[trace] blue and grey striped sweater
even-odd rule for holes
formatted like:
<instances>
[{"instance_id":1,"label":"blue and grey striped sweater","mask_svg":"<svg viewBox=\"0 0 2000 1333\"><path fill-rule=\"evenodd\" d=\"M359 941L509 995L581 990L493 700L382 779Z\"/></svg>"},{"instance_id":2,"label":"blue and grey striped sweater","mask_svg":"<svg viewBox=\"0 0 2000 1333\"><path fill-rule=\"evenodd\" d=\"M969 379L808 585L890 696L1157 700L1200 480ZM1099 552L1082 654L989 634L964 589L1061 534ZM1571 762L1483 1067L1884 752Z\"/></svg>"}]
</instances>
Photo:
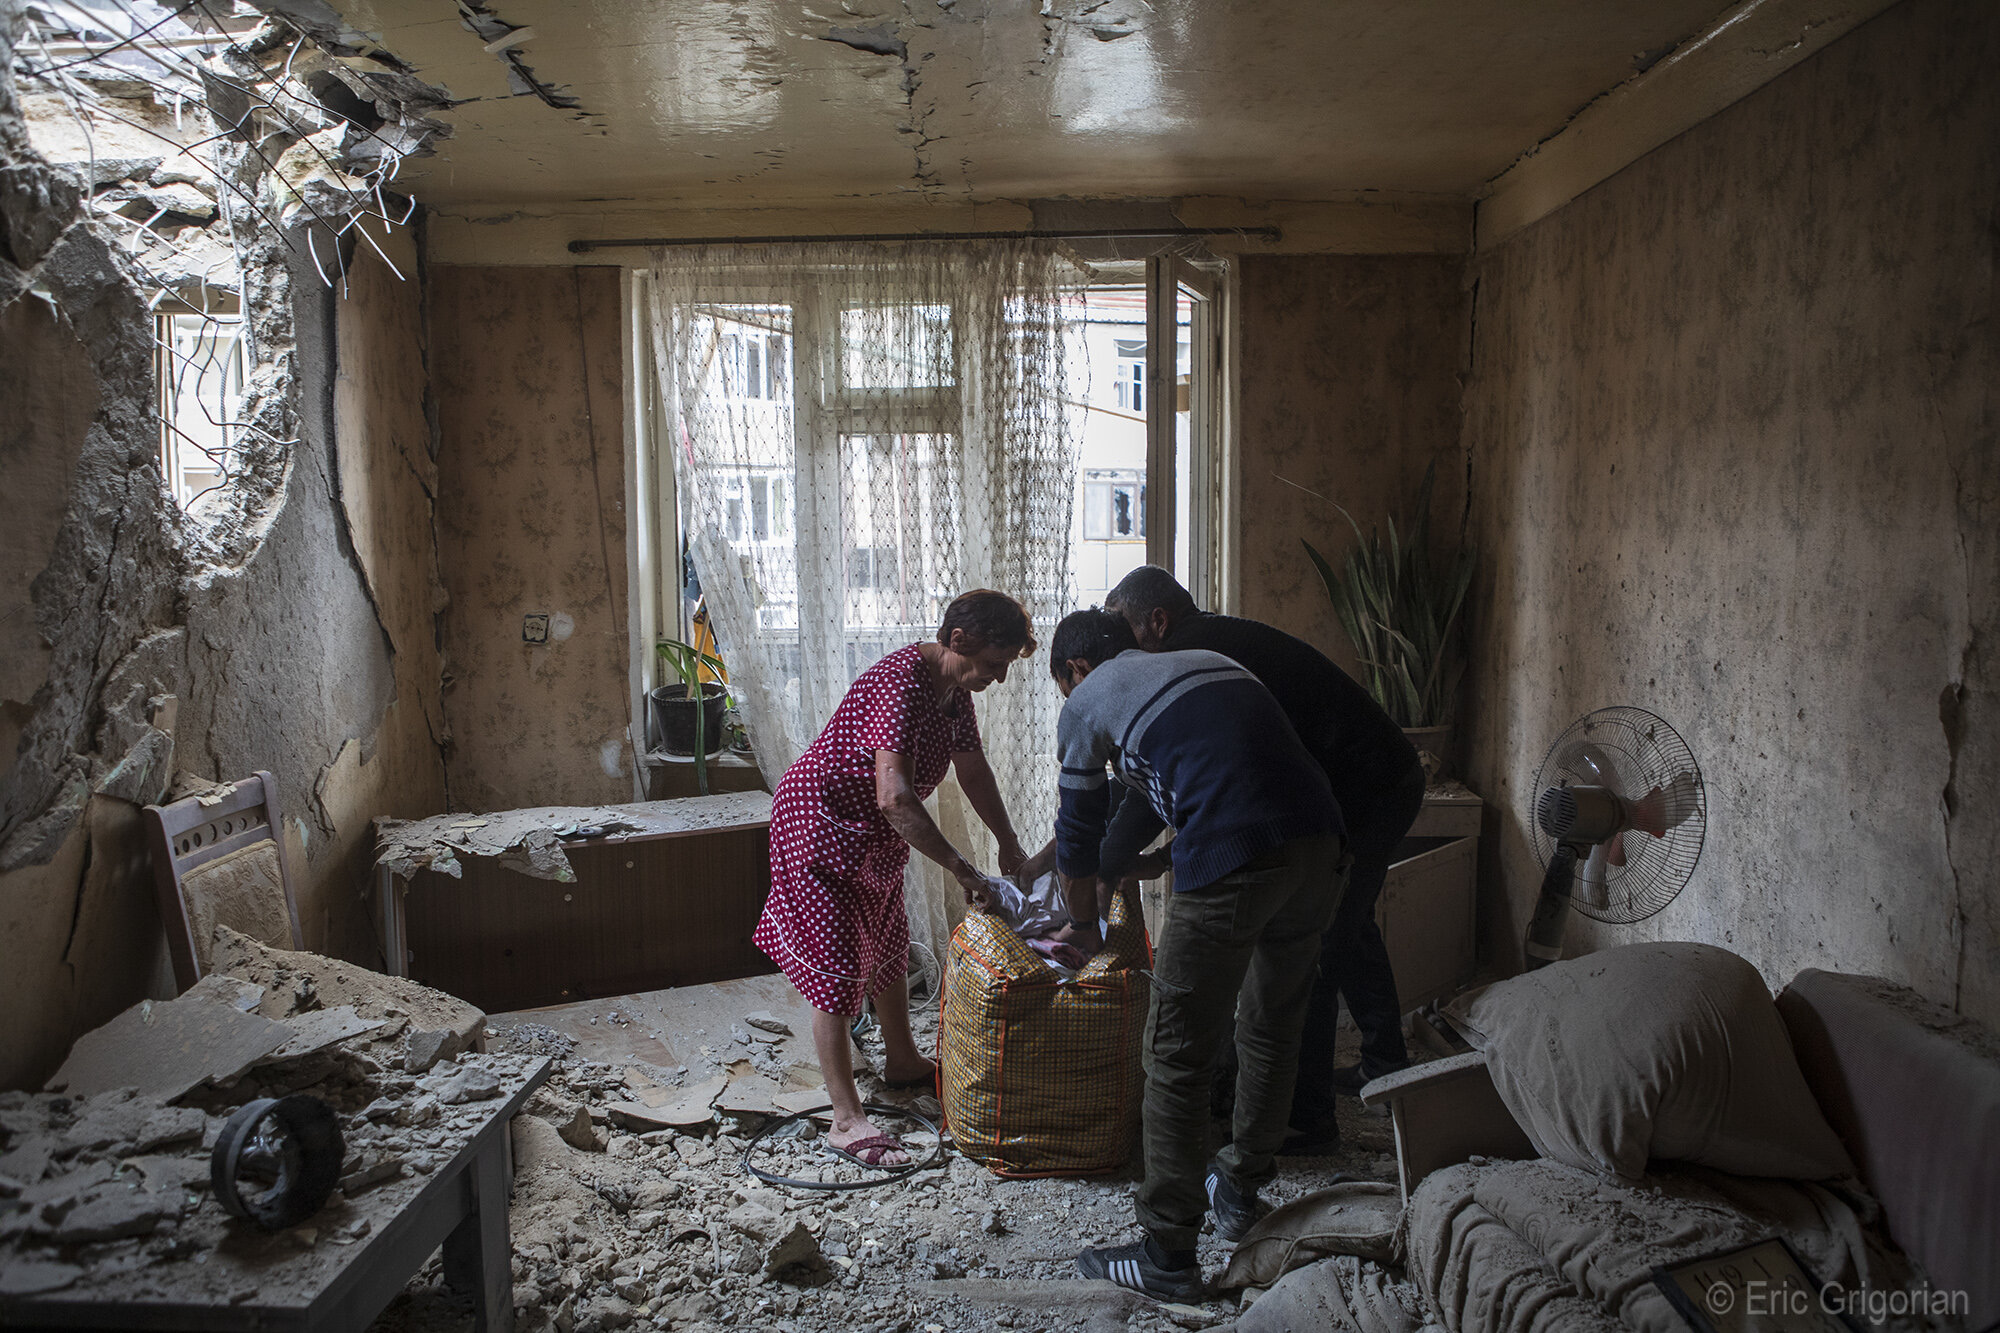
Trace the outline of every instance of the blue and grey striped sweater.
<instances>
[{"instance_id":1,"label":"blue and grey striped sweater","mask_svg":"<svg viewBox=\"0 0 2000 1333\"><path fill-rule=\"evenodd\" d=\"M1056 831L1058 866L1069 877L1096 875L1110 806L1106 768L1145 797L1157 820L1177 830L1172 846L1176 891L1194 890L1225 876L1266 851L1294 838L1346 831L1324 772L1304 748L1276 701L1256 677L1228 657L1202 650L1148 653L1134 649L1095 667L1068 697L1057 725L1061 775Z\"/></svg>"}]
</instances>

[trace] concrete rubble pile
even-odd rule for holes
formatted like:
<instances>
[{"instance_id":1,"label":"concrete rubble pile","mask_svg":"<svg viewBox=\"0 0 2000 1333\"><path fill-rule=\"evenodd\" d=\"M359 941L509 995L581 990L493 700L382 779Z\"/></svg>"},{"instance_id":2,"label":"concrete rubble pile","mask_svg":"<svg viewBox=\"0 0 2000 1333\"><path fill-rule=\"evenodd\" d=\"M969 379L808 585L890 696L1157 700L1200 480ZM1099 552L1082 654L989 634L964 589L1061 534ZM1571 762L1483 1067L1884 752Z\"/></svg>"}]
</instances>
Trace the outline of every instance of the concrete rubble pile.
<instances>
[{"instance_id":1,"label":"concrete rubble pile","mask_svg":"<svg viewBox=\"0 0 2000 1333\"><path fill-rule=\"evenodd\" d=\"M1003 1180L946 1147L943 1164L879 1188L836 1192L767 1185L745 1171L744 1158L759 1130L778 1127L754 1146L753 1162L771 1175L847 1183L875 1175L837 1161L822 1146L824 1121L780 1123L790 1112L825 1105L809 1035L756 1011L711 1038L695 1068L581 1060L568 1037L530 1022L492 1028L493 1047L553 1057L556 1070L515 1122L516 1193L511 1211L519 1327L534 1331L764 1329L793 1333L932 1333L969 1328L1170 1330L1224 1325L1240 1314L1236 1295L1201 1306L1163 1306L1112 1286L1076 1279L1072 1262L1079 1246L1130 1239L1136 1164L1118 1176L1087 1180ZM1344 1155L1289 1163L1265 1197L1281 1203L1348 1175L1393 1179L1387 1122L1355 1115ZM443 1290L434 1261L377 1329L441 1330L462 1327L464 1304ZM890 1090L866 1067L881 1068L880 1040L871 1034L857 1060L865 1100L908 1106L936 1123L938 1103L926 1093ZM884 1124L924 1157L935 1143L910 1120ZM1201 1241L1205 1269L1218 1275L1231 1248L1210 1234ZM928 1048L937 1015L918 1010L918 1043ZM633 1022L613 1009L605 1023Z\"/></svg>"},{"instance_id":2,"label":"concrete rubble pile","mask_svg":"<svg viewBox=\"0 0 2000 1333\"><path fill-rule=\"evenodd\" d=\"M223 928L214 971L176 1001L146 1001L81 1039L44 1092L0 1092L0 1295L30 1295L125 1278L119 1292L141 1298L171 1267L176 1298L246 1299L303 1272L299 1260L318 1248L350 1246L380 1227L463 1142L467 1128L487 1114L479 1105L535 1062L529 1055L484 1053L481 1011L422 987L319 956L271 949ZM229 1113L249 1100L301 1092L320 1097L338 1113L345 1151L340 1182L326 1205L303 1224L269 1236L228 1217L210 1191L210 1153ZM199 1277L223 1245L265 1269L269 1283L245 1284L240 1266L204 1293Z\"/></svg>"},{"instance_id":3,"label":"concrete rubble pile","mask_svg":"<svg viewBox=\"0 0 2000 1333\"><path fill-rule=\"evenodd\" d=\"M825 1103L809 1036L767 1012L746 1013L702 1047L692 1068L580 1059L570 1038L528 1021L491 1029L478 1009L404 979L219 932L214 972L179 1000L142 1004L82 1040L46 1092L0 1094L0 1294L44 1293L122 1273L135 1285L171 1270L177 1294L223 1245L263 1266L255 1289L237 1273L208 1294L226 1303L292 1279L384 1227L508 1080L548 1056L555 1071L514 1122L513 1293L520 1327L533 1333L638 1329L912 1333L968 1328L1133 1330L1151 1333L1225 1325L1240 1315L1236 1296L1197 1306L1162 1305L1073 1275L1076 1249L1133 1235L1130 1195L1137 1171L1095 1180L1003 1180L945 1147L942 1163L879 1188L821 1192L763 1183L743 1167L755 1136L754 1162L771 1175L849 1184L874 1176L825 1152L822 1122L785 1118ZM267 1236L226 1217L208 1187L209 1153L229 1112L251 1097L318 1095L338 1112L346 1151L340 1183L326 1206L299 1226ZM1390 1178L1385 1123L1355 1116L1345 1155L1288 1165L1266 1197L1279 1203L1328 1184L1338 1172ZM438 1333L465 1328L469 1300L445 1288L436 1254L374 1326L377 1333ZM879 1039L869 1034L859 1060L864 1097L939 1118L934 1097L881 1084ZM887 1123L922 1157L937 1145L913 1120ZM1206 1271L1219 1274L1230 1248L1210 1235L1201 1242ZM179 1042L198 1026L202 1040L149 1061L146 1045ZM936 1014L918 1012L919 1042L929 1043ZM634 1021L611 1008L608 1026Z\"/></svg>"}]
</instances>

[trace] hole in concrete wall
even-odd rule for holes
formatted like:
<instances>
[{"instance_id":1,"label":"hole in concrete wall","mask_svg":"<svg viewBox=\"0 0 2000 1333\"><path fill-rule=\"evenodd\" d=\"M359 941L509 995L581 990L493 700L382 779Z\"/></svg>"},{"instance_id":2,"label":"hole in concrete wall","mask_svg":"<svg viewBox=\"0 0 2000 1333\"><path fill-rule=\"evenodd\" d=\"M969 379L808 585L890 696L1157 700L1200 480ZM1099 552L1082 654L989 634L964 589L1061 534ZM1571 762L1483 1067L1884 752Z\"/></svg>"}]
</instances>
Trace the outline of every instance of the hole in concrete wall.
<instances>
[{"instance_id":1,"label":"hole in concrete wall","mask_svg":"<svg viewBox=\"0 0 2000 1333\"><path fill-rule=\"evenodd\" d=\"M83 220L114 240L153 317L159 479L188 520L183 533L209 558L236 561L254 547L255 518L274 496L295 439L288 272L303 258L331 285L344 288L347 258L411 219L415 204L389 191L403 158L429 152L429 140L445 128L412 108L442 104L444 96L362 54L333 55L248 4L211 2L168 14L109 6L49 5L29 9L13 65L30 144L78 182ZM394 80L394 92L366 96L383 79Z\"/></svg>"}]
</instances>

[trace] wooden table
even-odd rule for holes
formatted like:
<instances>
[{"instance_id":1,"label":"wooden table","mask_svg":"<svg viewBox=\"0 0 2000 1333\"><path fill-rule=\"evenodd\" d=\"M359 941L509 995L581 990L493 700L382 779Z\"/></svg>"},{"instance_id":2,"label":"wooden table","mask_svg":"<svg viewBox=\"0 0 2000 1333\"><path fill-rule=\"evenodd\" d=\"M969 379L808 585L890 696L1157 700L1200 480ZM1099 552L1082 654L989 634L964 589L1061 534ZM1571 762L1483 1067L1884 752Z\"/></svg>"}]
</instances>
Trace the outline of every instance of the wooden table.
<instances>
[{"instance_id":1,"label":"wooden table","mask_svg":"<svg viewBox=\"0 0 2000 1333\"><path fill-rule=\"evenodd\" d=\"M387 1183L358 1196L338 1216L371 1219L368 1234L348 1246L319 1238L303 1249L296 1233L333 1220L326 1209L294 1230L266 1236L245 1223L224 1219L211 1199L180 1225L191 1234L218 1238L193 1254L106 1277L94 1272L65 1290L27 1297L0 1297L0 1327L183 1330L241 1333L286 1330L345 1333L364 1331L441 1244L447 1283L473 1296L476 1329L496 1333L513 1329L512 1277L508 1211L511 1176L510 1120L551 1068L544 1057L476 1056L502 1081L500 1096L475 1104L486 1113L465 1130L454 1156L431 1172Z\"/></svg>"}]
</instances>

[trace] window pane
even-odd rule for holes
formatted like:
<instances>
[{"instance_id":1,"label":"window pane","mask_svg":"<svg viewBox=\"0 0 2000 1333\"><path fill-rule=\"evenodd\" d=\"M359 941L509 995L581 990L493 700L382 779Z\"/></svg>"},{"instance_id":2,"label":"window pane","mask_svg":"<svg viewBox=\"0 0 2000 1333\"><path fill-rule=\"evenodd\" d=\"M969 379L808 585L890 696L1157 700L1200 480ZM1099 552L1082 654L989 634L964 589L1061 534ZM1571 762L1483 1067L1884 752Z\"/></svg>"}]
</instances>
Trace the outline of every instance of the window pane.
<instances>
[{"instance_id":1,"label":"window pane","mask_svg":"<svg viewBox=\"0 0 2000 1333\"><path fill-rule=\"evenodd\" d=\"M850 307L841 311L843 387L861 389L940 387L955 384L953 340L949 305L903 305Z\"/></svg>"},{"instance_id":2,"label":"window pane","mask_svg":"<svg viewBox=\"0 0 2000 1333\"><path fill-rule=\"evenodd\" d=\"M753 540L763 541L771 538L771 509L769 501L769 478L755 477L750 482L751 533Z\"/></svg>"}]
</instances>

